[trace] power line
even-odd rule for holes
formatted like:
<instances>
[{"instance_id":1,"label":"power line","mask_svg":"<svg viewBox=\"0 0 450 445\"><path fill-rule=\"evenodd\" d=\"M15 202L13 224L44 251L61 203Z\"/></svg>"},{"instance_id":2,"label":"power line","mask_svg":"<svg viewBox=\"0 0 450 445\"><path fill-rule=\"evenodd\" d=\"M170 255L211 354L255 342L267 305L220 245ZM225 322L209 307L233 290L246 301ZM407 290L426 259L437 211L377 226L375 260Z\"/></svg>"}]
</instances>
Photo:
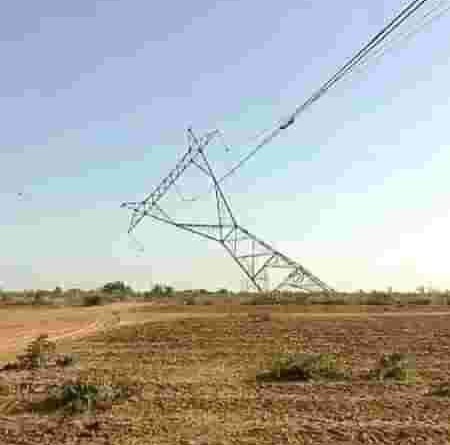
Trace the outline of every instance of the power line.
<instances>
[{"instance_id":1,"label":"power line","mask_svg":"<svg viewBox=\"0 0 450 445\"><path fill-rule=\"evenodd\" d=\"M345 72L350 77L346 77L351 83L357 75L364 73L368 68L379 61L383 56L397 47L400 43L404 43L424 29L425 27L441 17L450 10L450 5L448 0L440 0L434 7L425 14L413 25L413 29L395 36L382 45L371 53L367 53L366 57L361 60ZM258 139L265 135L267 136L250 152L220 178L219 182L223 181L230 176L236 171L255 154L266 145L284 129L287 128L286 122L288 118L277 120L276 124L259 132L245 141L248 142ZM200 195L189 201L196 201L202 198ZM224 144L229 152L229 145ZM223 135L220 135L223 143ZM267 133L272 130L270 134ZM335 82L333 86L338 82Z\"/></svg>"},{"instance_id":2,"label":"power line","mask_svg":"<svg viewBox=\"0 0 450 445\"><path fill-rule=\"evenodd\" d=\"M379 32L360 50L346 63L327 81L303 103L294 110L287 118L280 120L278 125L251 151L245 156L233 167L218 179L219 184L232 175L265 146L269 143L283 131L293 124L298 116L305 111L319 99L324 95L346 75L353 71L355 67L362 63L367 55L375 48L379 45L411 16L427 3L430 0L414 0L405 8Z\"/></svg>"},{"instance_id":3,"label":"power line","mask_svg":"<svg viewBox=\"0 0 450 445\"><path fill-rule=\"evenodd\" d=\"M355 78L354 74L358 75L366 71L368 67L372 65L393 49L400 43L404 43L412 37L422 31L425 27L441 17L450 10L450 6L448 0L441 0L415 23L413 29L401 34L395 36L389 40L383 45L379 45L414 12L428 0L420 2L414 2L418 4L414 10L408 9L412 4L402 12L404 13L407 9L410 13L407 17L403 16L402 22L397 21L395 28L391 26L389 34L384 35L375 46L371 46L371 49L378 48L371 52L367 51L364 57L359 58L357 62L351 63L358 56L355 56L343 67L348 66L344 73L342 67L338 72L342 72L339 78L335 79L333 84L328 86L321 95L325 94L331 88L336 85L337 81L343 79L345 74L349 76L345 78L351 81ZM257 134L247 139L245 142L256 140L266 135L263 140L234 166L227 171L219 180L220 183L236 172L239 168L280 133L294 122L295 118L291 113L290 117L278 120L275 125L258 132ZM297 108L296 112L303 107L302 111L306 110L304 104ZM201 199L201 194L192 200L194 201ZM395 19L383 29L388 28ZM368 43L364 48L370 48ZM329 81L324 85L328 85ZM331 78L336 78L336 75ZM402 14L400 13L397 18Z\"/></svg>"},{"instance_id":4,"label":"power line","mask_svg":"<svg viewBox=\"0 0 450 445\"><path fill-rule=\"evenodd\" d=\"M393 50L398 48L399 44L404 44L420 32L426 27L442 17L448 12L450 11L450 5L448 0L441 0L435 7L424 15L422 20L417 26L408 32L399 35L394 39L390 40L387 44L383 45L379 50L369 58L364 61L357 69L352 71L349 78L350 84L354 78L360 74L366 72L369 65L373 66L374 62L378 63L383 56ZM442 6L447 5L446 8ZM427 18L429 20L423 20Z\"/></svg>"}]
</instances>

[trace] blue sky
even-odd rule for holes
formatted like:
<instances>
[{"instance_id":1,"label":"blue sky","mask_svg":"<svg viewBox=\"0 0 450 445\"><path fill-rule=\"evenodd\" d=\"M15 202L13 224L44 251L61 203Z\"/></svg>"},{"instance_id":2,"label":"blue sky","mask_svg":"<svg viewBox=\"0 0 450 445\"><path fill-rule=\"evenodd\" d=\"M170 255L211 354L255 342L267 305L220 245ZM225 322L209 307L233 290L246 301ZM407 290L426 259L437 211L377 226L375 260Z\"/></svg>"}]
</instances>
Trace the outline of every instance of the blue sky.
<instances>
[{"instance_id":1,"label":"blue sky","mask_svg":"<svg viewBox=\"0 0 450 445\"><path fill-rule=\"evenodd\" d=\"M126 235L128 212L119 208L121 201L138 199L152 190L185 149L185 129L190 125L200 132L219 127L232 147L228 160L219 147L212 147L228 164L252 147L244 141L292 111L409 1L355 1L336 2L284 0L280 2L235 1L155 2L136 0L69 2L16 0L5 5L0 20L0 53L2 58L0 116L3 124L0 140L0 281L6 289L101 286L105 281L121 279L140 289L160 281L179 287L240 288L241 274L219 246L148 220L135 232L146 251L138 255ZM421 284L450 289L449 141L450 51L449 14L333 90L224 185L241 225L297 260L337 289L412 289Z\"/></svg>"}]
</instances>

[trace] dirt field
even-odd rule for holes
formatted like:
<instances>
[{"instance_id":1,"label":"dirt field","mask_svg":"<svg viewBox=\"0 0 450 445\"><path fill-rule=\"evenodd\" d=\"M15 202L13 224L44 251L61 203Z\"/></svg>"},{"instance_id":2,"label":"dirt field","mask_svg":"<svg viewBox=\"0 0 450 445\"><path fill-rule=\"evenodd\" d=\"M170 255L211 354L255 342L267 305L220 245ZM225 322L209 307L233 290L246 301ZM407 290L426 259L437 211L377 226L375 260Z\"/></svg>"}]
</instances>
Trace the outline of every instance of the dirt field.
<instances>
[{"instance_id":1,"label":"dirt field","mask_svg":"<svg viewBox=\"0 0 450 445\"><path fill-rule=\"evenodd\" d=\"M157 320L166 320L215 314L243 314L255 312L270 312L276 316L286 314L300 316L322 317L331 314L336 317L349 316L363 316L381 314L396 316L420 314L429 315L445 314L450 311L450 307L446 306L438 307L425 306L421 308L388 306L333 306L309 305L301 306L291 305L255 307L243 305L207 305L203 306L157 305L149 303L121 302L109 305L92 307L78 308L71 307L63 308L20 306L14 307L0 306L0 363L14 356L32 339L41 334L48 334L51 339L57 340L69 337L82 337L102 329L115 318L113 314L118 314L121 325L125 325Z\"/></svg>"},{"instance_id":2,"label":"dirt field","mask_svg":"<svg viewBox=\"0 0 450 445\"><path fill-rule=\"evenodd\" d=\"M89 417L62 417L56 414L40 414L22 411L0 415L0 444L153 444L157 445L250 444L448 444L450 436L450 398L437 398L426 394L432 384L450 380L450 313L443 308L431 308L400 310L389 308L326 308L327 312L307 313L306 308L243 307L129 307L121 309L122 323L141 322L78 339L61 339L57 349L79 355L79 368L63 372L80 372L94 381L126 379L139 387L139 392L128 400ZM353 375L348 383L256 383L256 372L269 367L274 352L335 352ZM415 355L419 380L410 385L368 381L367 374L384 352L409 352ZM38 387L65 377L52 370L0 372L0 379L32 379ZM85 313L81 319L87 326L106 309L94 308L90 319ZM261 315L270 312L269 318Z\"/></svg>"}]
</instances>

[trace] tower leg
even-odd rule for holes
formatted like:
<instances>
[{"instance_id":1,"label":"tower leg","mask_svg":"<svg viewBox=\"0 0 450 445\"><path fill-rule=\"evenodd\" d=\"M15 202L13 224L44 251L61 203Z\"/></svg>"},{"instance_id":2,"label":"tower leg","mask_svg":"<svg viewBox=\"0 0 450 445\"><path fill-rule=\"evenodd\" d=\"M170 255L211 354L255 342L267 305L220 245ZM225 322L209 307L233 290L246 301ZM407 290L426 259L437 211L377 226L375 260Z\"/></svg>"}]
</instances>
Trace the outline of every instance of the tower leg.
<instances>
[{"instance_id":1,"label":"tower leg","mask_svg":"<svg viewBox=\"0 0 450 445\"><path fill-rule=\"evenodd\" d=\"M255 236L237 224L220 242L232 257L251 282L255 290L260 291L273 291L291 290L307 292L318 292L333 293L334 290L300 264L278 251L268 244Z\"/></svg>"}]
</instances>

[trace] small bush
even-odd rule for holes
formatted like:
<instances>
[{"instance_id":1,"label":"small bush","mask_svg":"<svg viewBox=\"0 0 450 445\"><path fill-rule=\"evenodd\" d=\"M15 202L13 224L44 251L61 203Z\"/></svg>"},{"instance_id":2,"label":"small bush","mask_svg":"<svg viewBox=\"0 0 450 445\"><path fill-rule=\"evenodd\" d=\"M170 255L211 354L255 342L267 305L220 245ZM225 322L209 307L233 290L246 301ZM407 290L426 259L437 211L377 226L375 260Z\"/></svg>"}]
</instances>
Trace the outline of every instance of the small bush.
<instances>
[{"instance_id":1,"label":"small bush","mask_svg":"<svg viewBox=\"0 0 450 445\"><path fill-rule=\"evenodd\" d=\"M318 302L319 304L328 305L344 305L348 304L348 300L344 298L338 297L328 297Z\"/></svg>"},{"instance_id":2,"label":"small bush","mask_svg":"<svg viewBox=\"0 0 450 445\"><path fill-rule=\"evenodd\" d=\"M260 294L262 295L257 295L244 302L243 303L243 304L248 305L272 305L279 304L279 300L275 295L271 294Z\"/></svg>"},{"instance_id":3,"label":"small bush","mask_svg":"<svg viewBox=\"0 0 450 445\"><path fill-rule=\"evenodd\" d=\"M428 393L428 395L440 397L450 397L450 384L449 382L445 382L434 386Z\"/></svg>"},{"instance_id":4,"label":"small bush","mask_svg":"<svg viewBox=\"0 0 450 445\"><path fill-rule=\"evenodd\" d=\"M391 380L409 383L415 380L416 376L414 356L400 353L391 353L383 356L380 360L377 368L369 372L369 377L380 381Z\"/></svg>"},{"instance_id":5,"label":"small bush","mask_svg":"<svg viewBox=\"0 0 450 445\"><path fill-rule=\"evenodd\" d=\"M56 365L62 367L66 367L74 365L76 363L76 359L73 355L65 354L57 357L55 361Z\"/></svg>"},{"instance_id":6,"label":"small bush","mask_svg":"<svg viewBox=\"0 0 450 445\"><path fill-rule=\"evenodd\" d=\"M413 305L429 305L433 302L432 301L430 298L424 297L415 297L417 298L410 299L408 302L408 304Z\"/></svg>"},{"instance_id":7,"label":"small bush","mask_svg":"<svg viewBox=\"0 0 450 445\"><path fill-rule=\"evenodd\" d=\"M99 388L95 385L77 382L75 383L67 383L61 386L54 386L49 389L49 396L43 400L31 404L32 411L37 412L50 412L62 409L62 410L71 414L86 412L90 413L95 409L99 396Z\"/></svg>"},{"instance_id":8,"label":"small bush","mask_svg":"<svg viewBox=\"0 0 450 445\"><path fill-rule=\"evenodd\" d=\"M49 412L62 409L64 411L73 414L85 412L90 413L98 409L110 407L115 402L123 400L131 395L131 389L123 385L106 385L108 384L99 385L92 383L87 383L80 381L68 383L61 386L55 386L51 388L49 397L37 403L33 404L32 408L34 411Z\"/></svg>"},{"instance_id":9,"label":"small bush","mask_svg":"<svg viewBox=\"0 0 450 445\"><path fill-rule=\"evenodd\" d=\"M54 343L48 340L48 335L43 334L40 335L28 345L25 354L18 356L18 368L21 369L38 368L45 367L47 364L51 355L55 352L56 346Z\"/></svg>"},{"instance_id":10,"label":"small bush","mask_svg":"<svg viewBox=\"0 0 450 445\"><path fill-rule=\"evenodd\" d=\"M61 395L61 402L63 406L73 412L79 412L86 411L90 412L94 409L99 393L98 389L95 385L87 384L78 383L66 385L62 388Z\"/></svg>"},{"instance_id":11,"label":"small bush","mask_svg":"<svg viewBox=\"0 0 450 445\"><path fill-rule=\"evenodd\" d=\"M280 354L274 358L270 371L257 375L258 380L267 380L290 381L295 380L302 381L339 380L347 380L348 374L340 368L337 358L334 354L313 354L301 353L299 354Z\"/></svg>"},{"instance_id":12,"label":"small bush","mask_svg":"<svg viewBox=\"0 0 450 445\"><path fill-rule=\"evenodd\" d=\"M51 305L52 303L46 299L46 294L42 292L38 291L33 297L31 301L31 305L36 306L40 306Z\"/></svg>"},{"instance_id":13,"label":"small bush","mask_svg":"<svg viewBox=\"0 0 450 445\"><path fill-rule=\"evenodd\" d=\"M374 294L368 296L366 300L365 304L370 305L392 305L396 303L396 301L394 297L388 294L378 294L374 293Z\"/></svg>"},{"instance_id":14,"label":"small bush","mask_svg":"<svg viewBox=\"0 0 450 445\"><path fill-rule=\"evenodd\" d=\"M249 300L244 301L240 304L247 305L290 305L288 304L297 305L306 305L314 302L308 294L296 293L291 293L285 292L283 293L278 292L274 293L259 294L252 296Z\"/></svg>"},{"instance_id":15,"label":"small bush","mask_svg":"<svg viewBox=\"0 0 450 445\"><path fill-rule=\"evenodd\" d=\"M109 282L104 285L101 289L102 292L110 294L124 294L129 293L129 294L133 293L133 291L131 287L126 285L123 281L112 281L114 282Z\"/></svg>"},{"instance_id":16,"label":"small bush","mask_svg":"<svg viewBox=\"0 0 450 445\"><path fill-rule=\"evenodd\" d=\"M194 296L189 296L183 299L183 304L186 305L196 305L196 300Z\"/></svg>"},{"instance_id":17,"label":"small bush","mask_svg":"<svg viewBox=\"0 0 450 445\"><path fill-rule=\"evenodd\" d=\"M94 295L88 295L83 297L83 306L87 307L96 306L103 304L103 299L100 295L96 294L92 294Z\"/></svg>"}]
</instances>

